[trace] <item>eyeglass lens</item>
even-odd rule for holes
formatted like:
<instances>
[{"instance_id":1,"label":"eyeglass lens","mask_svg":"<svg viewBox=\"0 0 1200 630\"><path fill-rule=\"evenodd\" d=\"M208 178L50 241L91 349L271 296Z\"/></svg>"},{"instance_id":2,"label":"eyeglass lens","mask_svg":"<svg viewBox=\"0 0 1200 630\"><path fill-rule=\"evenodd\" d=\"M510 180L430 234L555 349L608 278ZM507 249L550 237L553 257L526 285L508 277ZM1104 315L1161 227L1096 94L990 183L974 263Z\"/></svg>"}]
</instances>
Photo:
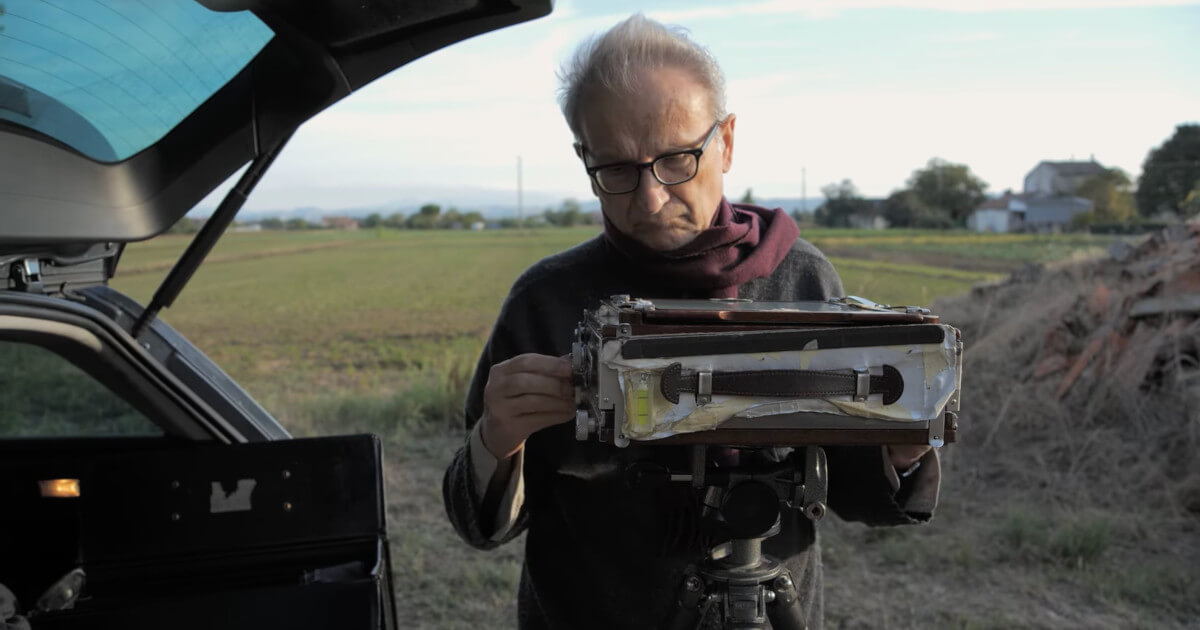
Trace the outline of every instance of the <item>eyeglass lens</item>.
<instances>
[{"instance_id":1,"label":"eyeglass lens","mask_svg":"<svg viewBox=\"0 0 1200 630\"><path fill-rule=\"evenodd\" d=\"M666 186L682 183L694 177L698 164L696 156L689 153L662 156L652 164L651 170L658 181ZM603 189L611 194L618 194L634 190L638 186L642 168L635 165L621 165L601 169L594 174Z\"/></svg>"}]
</instances>

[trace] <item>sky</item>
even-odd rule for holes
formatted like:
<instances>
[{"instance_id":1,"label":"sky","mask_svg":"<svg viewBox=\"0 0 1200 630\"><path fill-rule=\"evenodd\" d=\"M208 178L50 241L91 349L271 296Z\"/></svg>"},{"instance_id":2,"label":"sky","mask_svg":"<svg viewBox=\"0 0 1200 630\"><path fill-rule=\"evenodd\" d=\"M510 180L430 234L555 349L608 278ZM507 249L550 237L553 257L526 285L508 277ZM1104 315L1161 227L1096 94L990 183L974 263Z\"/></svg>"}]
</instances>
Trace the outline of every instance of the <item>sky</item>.
<instances>
[{"instance_id":1,"label":"sky","mask_svg":"<svg viewBox=\"0 0 1200 630\"><path fill-rule=\"evenodd\" d=\"M516 203L519 156L527 208L566 198L592 199L589 182L571 148L572 139L557 104L557 72L581 41L639 10L664 23L682 26L713 53L726 72L729 110L737 115L733 168L725 178L726 195L737 198L749 187L756 197L817 197L823 185L849 178L865 196L884 196L903 186L910 173L935 157L968 165L993 194L1021 189L1024 176L1041 160L1094 159L1137 176L1148 151L1168 139L1177 124L1200 121L1200 0L782 0L654 2L561 0L549 17L480 36L434 53L373 82L304 125L245 204L250 211L312 206L332 209L433 202L460 206ZM200 206L216 206L215 195Z\"/></svg>"}]
</instances>

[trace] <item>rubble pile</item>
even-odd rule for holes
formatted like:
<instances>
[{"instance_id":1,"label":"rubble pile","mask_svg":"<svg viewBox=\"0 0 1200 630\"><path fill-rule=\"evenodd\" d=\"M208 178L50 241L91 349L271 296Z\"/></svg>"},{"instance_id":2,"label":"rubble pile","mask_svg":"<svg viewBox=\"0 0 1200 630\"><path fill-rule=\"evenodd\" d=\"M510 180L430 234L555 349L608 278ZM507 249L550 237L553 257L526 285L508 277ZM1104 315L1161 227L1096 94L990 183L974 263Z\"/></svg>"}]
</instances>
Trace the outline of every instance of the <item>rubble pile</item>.
<instances>
[{"instance_id":1,"label":"rubble pile","mask_svg":"<svg viewBox=\"0 0 1200 630\"><path fill-rule=\"evenodd\" d=\"M1047 488L1052 499L1101 505L1133 499L1184 514L1200 515L1200 313L1200 224L1178 225L1150 236L1137 245L1117 241L1105 259L1070 263L1055 267L1029 266L1002 283L977 287L967 296L937 304L943 321L961 328L965 342L961 459L972 458L975 472L989 480L1005 479ZM1118 490L1097 480L1114 479L1119 475L1124 486Z\"/></svg>"}]
</instances>

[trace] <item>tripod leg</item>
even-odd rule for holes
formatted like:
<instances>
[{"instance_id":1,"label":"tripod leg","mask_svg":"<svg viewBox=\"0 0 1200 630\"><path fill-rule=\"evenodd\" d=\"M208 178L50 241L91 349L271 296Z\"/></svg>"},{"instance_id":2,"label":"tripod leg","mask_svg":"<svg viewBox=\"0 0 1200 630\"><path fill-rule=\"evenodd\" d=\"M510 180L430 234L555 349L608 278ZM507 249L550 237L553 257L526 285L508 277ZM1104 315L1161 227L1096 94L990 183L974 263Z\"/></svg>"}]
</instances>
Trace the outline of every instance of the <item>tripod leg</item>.
<instances>
[{"instance_id":1,"label":"tripod leg","mask_svg":"<svg viewBox=\"0 0 1200 630\"><path fill-rule=\"evenodd\" d=\"M789 572L785 572L775 579L771 587L775 594L775 600L767 606L767 615L771 623L773 630L806 630L805 616L799 601L797 592Z\"/></svg>"}]
</instances>

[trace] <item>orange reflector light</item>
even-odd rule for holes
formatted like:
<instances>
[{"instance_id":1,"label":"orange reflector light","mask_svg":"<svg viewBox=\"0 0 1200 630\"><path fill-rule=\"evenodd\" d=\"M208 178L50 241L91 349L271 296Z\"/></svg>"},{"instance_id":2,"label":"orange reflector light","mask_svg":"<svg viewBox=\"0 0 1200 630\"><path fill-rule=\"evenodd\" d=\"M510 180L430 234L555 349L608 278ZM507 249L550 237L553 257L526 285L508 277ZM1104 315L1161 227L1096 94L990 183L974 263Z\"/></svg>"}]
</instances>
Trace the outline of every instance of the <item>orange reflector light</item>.
<instances>
[{"instance_id":1,"label":"orange reflector light","mask_svg":"<svg viewBox=\"0 0 1200 630\"><path fill-rule=\"evenodd\" d=\"M49 498L76 498L80 496L80 485L78 479L52 479L38 481L41 496Z\"/></svg>"}]
</instances>

